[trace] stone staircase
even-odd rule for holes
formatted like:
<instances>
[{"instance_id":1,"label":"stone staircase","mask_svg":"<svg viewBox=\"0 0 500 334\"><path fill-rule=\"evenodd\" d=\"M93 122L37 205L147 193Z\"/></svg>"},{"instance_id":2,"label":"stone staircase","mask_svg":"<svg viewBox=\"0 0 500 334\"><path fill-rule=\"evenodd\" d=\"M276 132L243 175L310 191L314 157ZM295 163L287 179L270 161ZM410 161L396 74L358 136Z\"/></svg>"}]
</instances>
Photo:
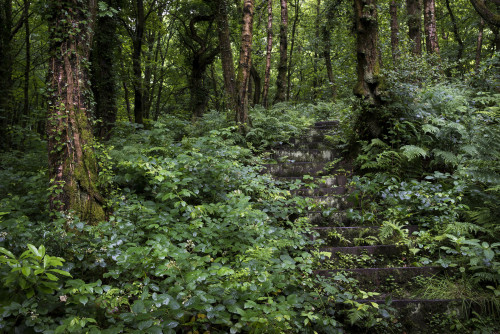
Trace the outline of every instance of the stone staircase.
<instances>
[{"instance_id":1,"label":"stone staircase","mask_svg":"<svg viewBox=\"0 0 500 334\"><path fill-rule=\"evenodd\" d=\"M362 226L357 222L347 218L346 212L352 205L348 200L348 179L353 173L350 165L339 159L340 155L326 142L325 136L335 133L338 122L334 121L316 122L307 134L275 148L270 157L274 163L265 164L267 171L276 179L293 183L300 179L306 185L290 191L294 194L308 198L314 206L308 213L315 235L310 237L319 244L318 267L313 274L332 279L339 273L353 279L360 290L376 292L367 298L356 299L356 302L382 305L387 304L394 314L393 324L394 328L392 332L409 333L431 333L431 320L435 314L461 310L462 301L419 298L411 293L412 282L419 277L430 277L443 274L444 269L440 267L421 266L417 267L411 265L406 246L395 244L380 244L377 240L379 226ZM366 332L354 326L346 332L350 333ZM412 233L418 230L418 226L407 226L408 233ZM376 333L376 330L370 329L366 333ZM335 308L341 308L341 305L331 305ZM354 288L346 285L346 289Z\"/></svg>"}]
</instances>

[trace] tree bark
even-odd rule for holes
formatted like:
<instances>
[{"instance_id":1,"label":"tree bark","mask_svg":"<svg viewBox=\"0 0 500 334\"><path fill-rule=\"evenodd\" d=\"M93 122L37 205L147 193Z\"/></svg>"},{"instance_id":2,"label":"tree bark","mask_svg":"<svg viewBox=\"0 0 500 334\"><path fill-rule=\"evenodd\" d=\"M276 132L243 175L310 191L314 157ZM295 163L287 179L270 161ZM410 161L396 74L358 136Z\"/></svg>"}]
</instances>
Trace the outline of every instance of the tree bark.
<instances>
[{"instance_id":1,"label":"tree bark","mask_svg":"<svg viewBox=\"0 0 500 334\"><path fill-rule=\"evenodd\" d=\"M475 58L475 72L478 72L481 59L481 55L483 42L483 34L485 22L481 17L480 22L479 31L477 41L476 53Z\"/></svg>"},{"instance_id":2,"label":"tree bark","mask_svg":"<svg viewBox=\"0 0 500 334\"><path fill-rule=\"evenodd\" d=\"M268 109L268 95L270 82L271 59L273 34L272 29L272 21L273 17L272 12L272 0L268 0L267 5L268 14L267 29L267 36L266 59L266 63L264 79L263 98L263 106Z\"/></svg>"},{"instance_id":3,"label":"tree bark","mask_svg":"<svg viewBox=\"0 0 500 334\"><path fill-rule=\"evenodd\" d=\"M25 60L24 79L24 85L23 90L24 96L23 113L25 117L29 117L29 111L30 107L29 100L29 90L30 76L31 54L30 34L29 15L29 10L30 4L29 0L24 0L24 9L23 7L24 12L23 17L24 15L25 37L25 54L26 62Z\"/></svg>"},{"instance_id":4,"label":"tree bark","mask_svg":"<svg viewBox=\"0 0 500 334\"><path fill-rule=\"evenodd\" d=\"M273 103L282 102L286 100L287 83L286 79L287 73L287 55L288 51L287 42L288 18L287 0L281 0L281 12L280 35L280 58L278 68L278 73L277 77L276 84L277 89L275 98Z\"/></svg>"},{"instance_id":5,"label":"tree bark","mask_svg":"<svg viewBox=\"0 0 500 334\"><path fill-rule=\"evenodd\" d=\"M98 175L96 158L92 146L94 142L91 126L89 121L90 111L88 76L86 64L89 60L90 46L92 42L93 32L92 24L94 17L96 1L91 0L87 1L73 0L55 0L50 2L48 23L50 36L49 45L50 56L49 60L48 85L50 96L48 112L47 131L49 158L49 172L51 189L50 202L51 210L66 213L73 210L82 220L93 223L105 218L102 206L102 199L96 184Z\"/></svg>"},{"instance_id":6,"label":"tree bark","mask_svg":"<svg viewBox=\"0 0 500 334\"><path fill-rule=\"evenodd\" d=\"M381 101L378 89L380 82L380 61L378 47L379 47L378 34L378 22L376 4L376 0L355 0L355 23L357 35L356 45L357 61L357 83L354 89L355 95L363 98L368 101L370 105L379 105Z\"/></svg>"},{"instance_id":7,"label":"tree bark","mask_svg":"<svg viewBox=\"0 0 500 334\"><path fill-rule=\"evenodd\" d=\"M261 78L259 74L259 73L254 65L252 65L251 70L251 76L254 83L254 90L253 101L253 105L258 104L260 103L261 89Z\"/></svg>"},{"instance_id":8,"label":"tree bark","mask_svg":"<svg viewBox=\"0 0 500 334\"><path fill-rule=\"evenodd\" d=\"M221 59L224 83L225 94L225 98L228 108L235 111L237 110L238 92L236 86L236 78L231 47L230 34L227 11L226 0L217 0L216 3L217 4L216 17L219 45L219 50Z\"/></svg>"},{"instance_id":9,"label":"tree bark","mask_svg":"<svg viewBox=\"0 0 500 334\"><path fill-rule=\"evenodd\" d=\"M421 19L422 11L420 1L422 0L406 0L407 6L408 24L409 32L409 38L412 44L411 47L411 51L414 56L421 56L422 52L421 29Z\"/></svg>"},{"instance_id":10,"label":"tree bark","mask_svg":"<svg viewBox=\"0 0 500 334\"><path fill-rule=\"evenodd\" d=\"M5 145L8 138L6 130L9 123L8 119L11 114L12 100L12 75L13 57L11 44L13 23L12 14L12 0L0 0L0 116L0 135L3 140L0 147Z\"/></svg>"},{"instance_id":11,"label":"tree bark","mask_svg":"<svg viewBox=\"0 0 500 334\"><path fill-rule=\"evenodd\" d=\"M331 20L335 18L336 14L334 11L332 6L327 6L325 13L325 17L324 21L322 25L322 34L321 32L323 43L323 57L325 61L325 65L329 82L331 88L332 96L332 100L335 101L337 97L337 90L336 81L334 76L332 63L331 58L331 36L330 32L331 28Z\"/></svg>"},{"instance_id":12,"label":"tree bark","mask_svg":"<svg viewBox=\"0 0 500 334\"><path fill-rule=\"evenodd\" d=\"M427 53L431 54L436 53L434 54L439 54L440 50L439 49L437 29L436 25L435 6L435 0L424 0L424 27L426 39L426 45Z\"/></svg>"},{"instance_id":13,"label":"tree bark","mask_svg":"<svg viewBox=\"0 0 500 334\"><path fill-rule=\"evenodd\" d=\"M95 101L95 117L101 121L98 125L97 134L100 138L109 139L116 120L117 112L117 83L118 79L116 73L117 71L115 61L118 57L117 53L119 40L116 32L118 27L118 23L115 17L110 17L106 15L98 18L96 22L94 44L91 53L92 64L91 65L91 77L92 89ZM109 7L113 6L113 2L110 0L105 1Z\"/></svg>"},{"instance_id":14,"label":"tree bark","mask_svg":"<svg viewBox=\"0 0 500 334\"><path fill-rule=\"evenodd\" d=\"M497 27L500 27L500 14L492 12L486 5L484 1L485 0L470 0L470 1L477 12L486 22Z\"/></svg>"},{"instance_id":15,"label":"tree bark","mask_svg":"<svg viewBox=\"0 0 500 334\"><path fill-rule=\"evenodd\" d=\"M399 34L398 11L398 6L396 1L392 0L390 5L391 27L391 49L392 53L393 63L396 64L399 58Z\"/></svg>"},{"instance_id":16,"label":"tree bark","mask_svg":"<svg viewBox=\"0 0 500 334\"><path fill-rule=\"evenodd\" d=\"M248 110L248 88L252 63L251 60L251 53L253 33L254 0L243 0L243 21L241 37L241 44L238 77L238 106L236 114L236 123L244 127L249 125Z\"/></svg>"},{"instance_id":17,"label":"tree bark","mask_svg":"<svg viewBox=\"0 0 500 334\"><path fill-rule=\"evenodd\" d=\"M452 10L449 0L446 0L446 6L449 13L450 17L453 27L453 32L458 45L457 61L459 61L462 59L464 48L464 44L459 32L459 30L456 18Z\"/></svg>"},{"instance_id":18,"label":"tree bark","mask_svg":"<svg viewBox=\"0 0 500 334\"><path fill-rule=\"evenodd\" d=\"M363 99L366 103L362 110L356 127L361 139L377 138L382 132L381 120L377 111L382 102L379 90L380 80L380 63L379 52L378 29L377 4L377 0L354 0L356 36L357 70L357 83L354 89L354 94Z\"/></svg>"},{"instance_id":19,"label":"tree bark","mask_svg":"<svg viewBox=\"0 0 500 334\"><path fill-rule=\"evenodd\" d=\"M296 0L295 3L295 13L294 20L292 26L291 40L291 44L288 62L287 75L287 81L286 98L287 102L290 98L291 92L291 81L293 65L293 54L296 37L296 29L298 25L300 12L300 4L298 0Z\"/></svg>"},{"instance_id":20,"label":"tree bark","mask_svg":"<svg viewBox=\"0 0 500 334\"><path fill-rule=\"evenodd\" d=\"M143 124L144 110L143 92L142 67L141 59L142 53L142 48L145 25L144 4L143 0L137 0L135 30L132 38L133 50L132 55L133 69L134 105L134 113L135 123Z\"/></svg>"}]
</instances>

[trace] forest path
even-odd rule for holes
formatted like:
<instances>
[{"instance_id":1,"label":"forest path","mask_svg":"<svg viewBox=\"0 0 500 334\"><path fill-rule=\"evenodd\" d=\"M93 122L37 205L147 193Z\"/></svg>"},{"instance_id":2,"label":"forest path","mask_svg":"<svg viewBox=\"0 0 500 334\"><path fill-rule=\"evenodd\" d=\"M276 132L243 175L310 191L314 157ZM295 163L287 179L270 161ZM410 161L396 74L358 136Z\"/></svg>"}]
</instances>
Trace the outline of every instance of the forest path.
<instances>
[{"instance_id":1,"label":"forest path","mask_svg":"<svg viewBox=\"0 0 500 334\"><path fill-rule=\"evenodd\" d=\"M367 226L354 219L348 219L348 210L355 205L350 201L348 180L354 174L351 164L343 160L338 152L328 142L329 137L334 135L338 127L338 121L316 122L306 134L274 149L271 158L272 163L266 164L267 171L277 180L290 181L292 193L309 199L311 204L308 215L316 233L311 238L317 242L319 251L312 251L318 264L314 274L335 280L334 285L340 284L335 275L341 274L354 279L344 284L344 290L354 293L357 303L375 305L386 304L396 317L393 324L398 331L409 333L429 333L438 314L450 314L461 310L461 301L419 298L415 291L415 286L421 286L425 278L443 274L444 268L432 266L415 266L410 262L412 257L407 246L393 242L382 243L379 234L382 223L375 226ZM418 226L405 226L409 234L418 230ZM297 186L296 180L302 180L301 186Z\"/></svg>"}]
</instances>

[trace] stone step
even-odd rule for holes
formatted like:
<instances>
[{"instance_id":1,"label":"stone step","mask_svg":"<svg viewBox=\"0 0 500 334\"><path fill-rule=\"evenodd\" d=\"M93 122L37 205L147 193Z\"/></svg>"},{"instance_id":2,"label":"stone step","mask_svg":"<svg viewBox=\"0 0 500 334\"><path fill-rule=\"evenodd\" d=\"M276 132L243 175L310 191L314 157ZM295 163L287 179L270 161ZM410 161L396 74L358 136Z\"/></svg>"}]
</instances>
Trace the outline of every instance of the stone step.
<instances>
[{"instance_id":1,"label":"stone step","mask_svg":"<svg viewBox=\"0 0 500 334\"><path fill-rule=\"evenodd\" d=\"M303 175L307 175L316 176L320 175L326 164L323 162L295 162L291 163L264 164L263 165L265 172L272 174L273 176L277 176L281 177L285 176L290 177L302 177Z\"/></svg>"},{"instance_id":2,"label":"stone step","mask_svg":"<svg viewBox=\"0 0 500 334\"><path fill-rule=\"evenodd\" d=\"M331 120L327 121L321 121L315 122L314 127L324 128L323 127L329 128L333 128L339 125L339 121L337 120Z\"/></svg>"},{"instance_id":3,"label":"stone step","mask_svg":"<svg viewBox=\"0 0 500 334\"><path fill-rule=\"evenodd\" d=\"M310 150L331 150L335 148L332 144L327 143L322 140L311 141L304 139L291 139L290 142L286 143L276 146L276 149L287 149Z\"/></svg>"},{"instance_id":4,"label":"stone step","mask_svg":"<svg viewBox=\"0 0 500 334\"><path fill-rule=\"evenodd\" d=\"M411 334L434 333L467 333L462 331L450 329L450 323L436 321L436 319L446 319L452 317L456 321L462 322L467 320L474 307L470 303L465 300L449 299L392 299L387 300L379 298L361 299L355 301L364 304L375 304L388 306L394 310L389 312L394 316L392 328L383 327L383 329L366 331L354 326L350 326L348 321L344 321L346 324L345 333L370 333L374 334L381 333L406 333ZM350 304L337 303L333 306L336 312L339 309L352 308Z\"/></svg>"},{"instance_id":5,"label":"stone step","mask_svg":"<svg viewBox=\"0 0 500 334\"><path fill-rule=\"evenodd\" d=\"M403 246L393 245L367 245L365 246L345 246L323 247L319 250L322 252L328 252L332 254L332 258L335 258L337 253L343 254L358 255L367 254L376 256L380 255L387 256L393 256L398 255L407 248Z\"/></svg>"},{"instance_id":6,"label":"stone step","mask_svg":"<svg viewBox=\"0 0 500 334\"><path fill-rule=\"evenodd\" d=\"M319 226L317 227L312 227L313 231L318 232L319 236L311 236L311 240L322 239L329 246L357 246L364 245L362 239L369 238L369 242L372 242L378 238L379 234L380 226L346 226L342 227L334 226ZM418 230L420 228L415 225L410 225L405 227L409 235Z\"/></svg>"},{"instance_id":7,"label":"stone step","mask_svg":"<svg viewBox=\"0 0 500 334\"><path fill-rule=\"evenodd\" d=\"M345 211L329 210L325 210L323 211L310 211L306 214L311 224L320 227L343 226L351 225Z\"/></svg>"},{"instance_id":8,"label":"stone step","mask_svg":"<svg viewBox=\"0 0 500 334\"><path fill-rule=\"evenodd\" d=\"M291 194L298 196L326 196L339 195L343 195L347 193L347 189L346 187L336 186L337 187L333 187L309 188L302 188L291 190Z\"/></svg>"},{"instance_id":9,"label":"stone step","mask_svg":"<svg viewBox=\"0 0 500 334\"><path fill-rule=\"evenodd\" d=\"M313 271L316 274L325 277L333 277L339 273L345 273L354 278L358 281L358 285L362 290L376 292L390 292L391 286L393 289L396 284L403 288L407 285L411 284L412 279L417 276L423 276L427 277L436 275L441 273L445 270L442 267L428 266L426 267L402 267L380 268L366 268L344 269L322 269Z\"/></svg>"},{"instance_id":10,"label":"stone step","mask_svg":"<svg viewBox=\"0 0 500 334\"><path fill-rule=\"evenodd\" d=\"M291 148L287 149L282 149L276 150L270 154L272 158L278 161L283 161L284 159L287 161L292 161L305 162L309 161L318 162L325 162L332 161L337 154L334 150L330 150L308 149L296 149Z\"/></svg>"},{"instance_id":11,"label":"stone step","mask_svg":"<svg viewBox=\"0 0 500 334\"><path fill-rule=\"evenodd\" d=\"M347 209L352 206L347 200L344 196L341 195L337 196L302 196L309 200L312 206L311 205L310 209L316 211L321 211L330 209L343 210Z\"/></svg>"},{"instance_id":12,"label":"stone step","mask_svg":"<svg viewBox=\"0 0 500 334\"><path fill-rule=\"evenodd\" d=\"M309 178L304 178L304 176L278 176L275 178L279 181L296 183L294 182L299 181L309 184L313 183L314 184L321 188L326 187L342 186L346 186L348 182L348 176L344 174L337 174L337 175L321 177L320 176Z\"/></svg>"}]
</instances>

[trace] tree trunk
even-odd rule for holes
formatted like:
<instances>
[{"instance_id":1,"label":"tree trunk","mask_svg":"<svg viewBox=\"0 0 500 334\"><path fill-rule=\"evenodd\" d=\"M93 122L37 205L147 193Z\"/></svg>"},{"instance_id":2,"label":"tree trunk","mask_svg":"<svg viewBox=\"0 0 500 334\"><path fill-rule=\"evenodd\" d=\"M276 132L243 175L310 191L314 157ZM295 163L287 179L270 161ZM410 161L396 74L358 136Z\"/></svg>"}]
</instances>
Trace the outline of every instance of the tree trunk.
<instances>
[{"instance_id":1,"label":"tree trunk","mask_svg":"<svg viewBox=\"0 0 500 334\"><path fill-rule=\"evenodd\" d=\"M251 53L253 33L254 0L243 0L243 21L241 37L241 44L238 77L238 106L236 114L236 123L243 126L243 127L249 125L248 110L248 88L252 63L251 62Z\"/></svg>"},{"instance_id":2,"label":"tree trunk","mask_svg":"<svg viewBox=\"0 0 500 334\"><path fill-rule=\"evenodd\" d=\"M354 89L354 94L366 101L367 105L362 111L358 123L357 128L361 139L365 139L378 137L382 131L381 121L377 112L378 108L382 103L379 90L380 80L380 61L379 54L377 6L376 0L354 0L356 36L357 35L356 45L357 59L357 83Z\"/></svg>"},{"instance_id":3,"label":"tree trunk","mask_svg":"<svg viewBox=\"0 0 500 334\"><path fill-rule=\"evenodd\" d=\"M261 83L261 78L256 68L252 64L251 71L251 76L253 80L255 89L254 87L253 105L258 104L260 103Z\"/></svg>"},{"instance_id":4,"label":"tree trunk","mask_svg":"<svg viewBox=\"0 0 500 334\"><path fill-rule=\"evenodd\" d=\"M288 15L287 4L287 0L281 0L281 12L280 35L280 58L278 68L278 72L276 84L277 88L276 95L273 103L281 102L285 101L286 98L287 84L286 78L287 74L287 54L288 50L287 45Z\"/></svg>"},{"instance_id":5,"label":"tree trunk","mask_svg":"<svg viewBox=\"0 0 500 334\"><path fill-rule=\"evenodd\" d=\"M133 74L134 78L133 82L134 90L134 114L135 122L139 124L143 124L144 109L143 92L142 67L141 60L143 39L145 24L144 5L143 0L137 0L137 10L135 31L133 37L133 50L132 54L133 70Z\"/></svg>"},{"instance_id":6,"label":"tree trunk","mask_svg":"<svg viewBox=\"0 0 500 334\"><path fill-rule=\"evenodd\" d=\"M470 1L477 12L484 20L485 21L494 26L499 27L500 27L500 14L492 12L486 5L484 1L485 0L470 0ZM498 1L495 2L498 4Z\"/></svg>"},{"instance_id":7,"label":"tree trunk","mask_svg":"<svg viewBox=\"0 0 500 334\"><path fill-rule=\"evenodd\" d=\"M420 1L422 0L406 0L407 6L408 24L409 32L409 37L411 44L411 51L414 56L421 56L422 52L421 29L421 18L422 12Z\"/></svg>"},{"instance_id":8,"label":"tree trunk","mask_svg":"<svg viewBox=\"0 0 500 334\"><path fill-rule=\"evenodd\" d=\"M268 12L267 31L267 36L266 59L266 63L264 80L263 97L263 106L268 109L268 95L270 83L271 58L272 46L272 39L273 35L272 28L272 0L268 0L267 5Z\"/></svg>"},{"instance_id":9,"label":"tree trunk","mask_svg":"<svg viewBox=\"0 0 500 334\"><path fill-rule=\"evenodd\" d=\"M9 123L8 119L12 110L12 75L13 57L11 44L12 36L12 29L13 25L12 18L12 0L0 0L0 138L2 138L2 143L0 147L6 144L8 138L6 130Z\"/></svg>"},{"instance_id":10,"label":"tree trunk","mask_svg":"<svg viewBox=\"0 0 500 334\"><path fill-rule=\"evenodd\" d=\"M391 25L391 46L392 56L394 64L396 64L399 58L399 35L398 12L398 6L395 0L392 0L390 5Z\"/></svg>"},{"instance_id":11,"label":"tree trunk","mask_svg":"<svg viewBox=\"0 0 500 334\"><path fill-rule=\"evenodd\" d=\"M426 39L426 45L427 53L431 54L436 53L434 54L439 54L439 48L437 30L436 26L435 7L435 0L424 0L424 27Z\"/></svg>"},{"instance_id":12,"label":"tree trunk","mask_svg":"<svg viewBox=\"0 0 500 334\"><path fill-rule=\"evenodd\" d=\"M48 85L50 96L48 113L47 128L49 159L49 173L51 189L50 204L51 210L62 212L74 211L83 220L94 223L105 218L102 206L102 199L96 185L98 175L96 157L92 147L94 140L89 120L90 112L88 77L86 66L89 60L89 55L93 32L92 26L93 16L96 10L94 1L66 0L55 0L50 2L48 23L50 36L49 45L50 56L49 60Z\"/></svg>"},{"instance_id":13,"label":"tree trunk","mask_svg":"<svg viewBox=\"0 0 500 334\"><path fill-rule=\"evenodd\" d=\"M452 10L449 0L446 0L446 6L449 13L450 17L453 27L453 32L458 45L457 61L459 61L462 59L464 48L464 44L462 39L459 33L459 30L456 18Z\"/></svg>"},{"instance_id":14,"label":"tree trunk","mask_svg":"<svg viewBox=\"0 0 500 334\"><path fill-rule=\"evenodd\" d=\"M24 12L23 17L24 15L25 37L25 55L26 61L25 59L24 80L24 86L23 88L24 96L23 113L25 117L29 117L29 111L30 107L29 102L29 94L30 72L31 53L30 46L31 48L30 39L29 11L30 4L29 0L24 0Z\"/></svg>"},{"instance_id":15,"label":"tree trunk","mask_svg":"<svg viewBox=\"0 0 500 334\"><path fill-rule=\"evenodd\" d=\"M288 63L287 74L287 89L286 98L287 102L290 98L291 90L291 81L293 65L292 58L293 60L293 53L296 37L296 29L298 24L299 18L300 2L297 0L295 2L295 13L294 20L292 25L291 44Z\"/></svg>"},{"instance_id":16,"label":"tree trunk","mask_svg":"<svg viewBox=\"0 0 500 334\"><path fill-rule=\"evenodd\" d=\"M221 58L225 92L226 96L225 98L228 108L235 111L237 110L238 93L236 87L236 79L232 52L231 48L230 33L228 21L226 0L218 0L217 3L216 17L219 43L219 50Z\"/></svg>"},{"instance_id":17,"label":"tree trunk","mask_svg":"<svg viewBox=\"0 0 500 334\"><path fill-rule=\"evenodd\" d=\"M483 19L481 17L480 22L479 31L477 41L476 53L475 60L475 72L478 72L481 59L481 55L483 42L483 36L484 26L485 24Z\"/></svg>"},{"instance_id":18,"label":"tree trunk","mask_svg":"<svg viewBox=\"0 0 500 334\"><path fill-rule=\"evenodd\" d=\"M95 31L94 46L91 52L92 65L91 63L92 76L91 77L92 89L95 101L95 117L100 120L97 133L100 138L108 139L115 124L117 113L117 80L115 60L118 56L117 53L119 40L116 32L118 27L118 23L115 17L103 16L97 19ZM108 6L113 6L112 0L107 1Z\"/></svg>"},{"instance_id":19,"label":"tree trunk","mask_svg":"<svg viewBox=\"0 0 500 334\"><path fill-rule=\"evenodd\" d=\"M323 54L325 62L325 66L327 71L327 74L332 93L332 100L335 101L337 97L337 90L336 81L334 76L332 63L331 58L331 36L330 32L331 28L331 21L336 17L336 13L333 10L334 7L328 6L325 12L325 18L322 27Z\"/></svg>"}]
</instances>

